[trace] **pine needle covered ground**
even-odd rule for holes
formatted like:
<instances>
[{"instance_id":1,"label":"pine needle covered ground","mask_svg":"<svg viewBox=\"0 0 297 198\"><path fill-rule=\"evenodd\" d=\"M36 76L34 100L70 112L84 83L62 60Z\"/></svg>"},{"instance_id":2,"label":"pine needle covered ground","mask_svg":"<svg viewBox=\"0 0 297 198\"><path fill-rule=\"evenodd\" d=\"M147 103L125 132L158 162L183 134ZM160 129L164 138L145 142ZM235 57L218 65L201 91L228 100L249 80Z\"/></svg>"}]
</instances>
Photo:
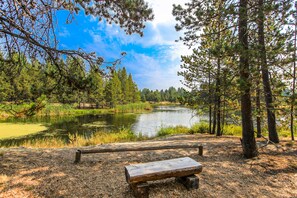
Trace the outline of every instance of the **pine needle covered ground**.
<instances>
[{"instance_id":1,"label":"pine needle covered ground","mask_svg":"<svg viewBox=\"0 0 297 198\"><path fill-rule=\"evenodd\" d=\"M176 182L173 178L150 183L150 197L184 197L291 197L297 197L297 145L288 141L282 141L278 149L272 145L259 149L260 157L248 160L243 158L239 137L223 137L217 138L212 136L199 134L197 135L181 135L150 141L127 143L118 143L95 146L99 147L117 147L123 145L133 147L155 145L165 145L179 142L183 143L198 142L202 143L204 147L204 156L198 156L197 149L186 149L151 151L112 153L84 155L80 164L73 164L75 149L71 148L55 149L40 149L18 148L0 149L0 197L21 197L105 197L133 197L128 185L125 180L124 165L147 162L188 156L200 162L203 166L203 172L199 174L200 182L200 189L187 191L182 185ZM87 148L96 148L92 146Z\"/></svg>"}]
</instances>

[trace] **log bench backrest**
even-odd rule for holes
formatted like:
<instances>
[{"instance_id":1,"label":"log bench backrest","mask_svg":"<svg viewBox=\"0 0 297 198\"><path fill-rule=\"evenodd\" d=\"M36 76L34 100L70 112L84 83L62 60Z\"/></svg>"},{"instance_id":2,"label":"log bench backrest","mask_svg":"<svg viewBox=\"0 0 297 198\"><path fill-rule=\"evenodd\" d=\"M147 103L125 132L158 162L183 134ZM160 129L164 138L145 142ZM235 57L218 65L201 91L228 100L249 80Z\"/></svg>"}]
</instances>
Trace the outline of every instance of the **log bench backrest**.
<instances>
[{"instance_id":1,"label":"log bench backrest","mask_svg":"<svg viewBox=\"0 0 297 198\"><path fill-rule=\"evenodd\" d=\"M179 158L167 160L138 164L126 166L125 165L125 169L126 179L128 183L136 183L156 180L163 179L171 177L182 177L200 173L202 170L202 165L194 160L188 157L183 157L185 158Z\"/></svg>"}]
</instances>

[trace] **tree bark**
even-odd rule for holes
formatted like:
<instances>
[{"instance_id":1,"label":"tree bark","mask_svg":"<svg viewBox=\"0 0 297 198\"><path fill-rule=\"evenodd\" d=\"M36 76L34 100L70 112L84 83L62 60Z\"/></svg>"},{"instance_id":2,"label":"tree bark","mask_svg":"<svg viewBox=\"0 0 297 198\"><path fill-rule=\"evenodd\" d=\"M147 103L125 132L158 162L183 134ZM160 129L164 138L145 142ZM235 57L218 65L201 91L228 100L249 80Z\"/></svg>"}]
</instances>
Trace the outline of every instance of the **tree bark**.
<instances>
[{"instance_id":1,"label":"tree bark","mask_svg":"<svg viewBox=\"0 0 297 198\"><path fill-rule=\"evenodd\" d=\"M297 3L295 3L295 23L294 40L294 45L293 62L293 73L292 90L292 98L290 112L290 123L291 139L294 140L294 113L295 99L295 95L296 77L296 49L297 51L296 43L297 37L296 39L297 29L297 13L296 15L297 7Z\"/></svg>"},{"instance_id":2,"label":"tree bark","mask_svg":"<svg viewBox=\"0 0 297 198\"><path fill-rule=\"evenodd\" d=\"M241 90L241 103L242 125L242 139L243 153L246 158L250 158L254 157L258 155L255 139L252 120L251 98L250 93L250 80L249 78L250 74L248 50L248 34L247 27L248 29L247 20L247 12L248 0L240 0L239 15L239 42L241 46L241 50L239 52L240 57L239 68L240 72Z\"/></svg>"},{"instance_id":3,"label":"tree bark","mask_svg":"<svg viewBox=\"0 0 297 198\"><path fill-rule=\"evenodd\" d=\"M269 76L269 74L266 55L265 40L264 31L264 23L263 0L259 0L258 2L259 8L258 24L259 44L259 49L261 68L262 76L264 91L266 105L267 113L269 137L269 140L275 143L279 143L279 139L276 128L275 110L273 102L273 98L272 93Z\"/></svg>"},{"instance_id":4,"label":"tree bark","mask_svg":"<svg viewBox=\"0 0 297 198\"><path fill-rule=\"evenodd\" d=\"M217 106L217 127L216 136L220 136L222 135L221 130L221 81L220 77L221 78L220 74L221 70L221 32L220 34L221 26L221 17L219 13L218 20L218 31L217 35L218 39L218 50L217 67L217 71L216 88L216 96L217 102L216 100ZM219 10L221 10L222 1L221 3L220 1L219 6Z\"/></svg>"},{"instance_id":5,"label":"tree bark","mask_svg":"<svg viewBox=\"0 0 297 198\"><path fill-rule=\"evenodd\" d=\"M260 89L259 85L260 83L258 79L257 80L256 98L256 105L257 117L256 121L257 125L257 137L260 138L262 134L261 125L261 110L260 95Z\"/></svg>"},{"instance_id":6,"label":"tree bark","mask_svg":"<svg viewBox=\"0 0 297 198\"><path fill-rule=\"evenodd\" d=\"M212 129L211 134L215 134L216 127L217 123L216 120L217 116L216 111L217 111L216 104L215 102L214 106L213 115L213 125Z\"/></svg>"},{"instance_id":7,"label":"tree bark","mask_svg":"<svg viewBox=\"0 0 297 198\"><path fill-rule=\"evenodd\" d=\"M221 97L220 88L221 84L220 79L220 69L221 63L220 56L217 61L217 72L216 89L216 103L217 109L216 113L217 119L217 125L216 136L220 136L222 135L221 132Z\"/></svg>"},{"instance_id":8,"label":"tree bark","mask_svg":"<svg viewBox=\"0 0 297 198\"><path fill-rule=\"evenodd\" d=\"M209 133L211 133L212 129L211 131L212 127L212 104L211 100L212 96L210 95L212 95L211 90L211 73L210 70L208 76L208 80L209 94L208 92L209 96L209 102L208 100L209 104Z\"/></svg>"}]
</instances>

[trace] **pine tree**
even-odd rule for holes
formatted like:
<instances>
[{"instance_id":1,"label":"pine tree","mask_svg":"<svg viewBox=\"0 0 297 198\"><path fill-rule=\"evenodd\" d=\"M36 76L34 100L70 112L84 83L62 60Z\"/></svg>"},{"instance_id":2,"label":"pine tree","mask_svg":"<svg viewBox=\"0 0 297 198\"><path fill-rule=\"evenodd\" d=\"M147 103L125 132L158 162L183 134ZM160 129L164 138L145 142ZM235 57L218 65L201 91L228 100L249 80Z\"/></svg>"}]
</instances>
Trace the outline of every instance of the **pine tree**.
<instances>
[{"instance_id":1,"label":"pine tree","mask_svg":"<svg viewBox=\"0 0 297 198\"><path fill-rule=\"evenodd\" d=\"M261 68L262 78L264 90L264 94L266 103L267 116L268 122L269 140L275 143L279 143L279 140L278 135L276 129L276 123L274 103L272 93L269 74L267 61L266 54L265 42L264 25L264 1L262 0L258 0L258 23L259 49Z\"/></svg>"},{"instance_id":2,"label":"pine tree","mask_svg":"<svg viewBox=\"0 0 297 198\"><path fill-rule=\"evenodd\" d=\"M118 73L115 71L113 71L112 76L109 80L105 88L106 102L107 100L108 104L109 102L111 107L115 107L117 105L122 103L121 99L123 98L122 93L121 87L121 83L118 77Z\"/></svg>"},{"instance_id":3,"label":"pine tree","mask_svg":"<svg viewBox=\"0 0 297 198\"><path fill-rule=\"evenodd\" d=\"M250 75L249 60L248 53L249 55L248 46L248 17L247 13L248 7L248 0L240 0L239 11L239 34L240 52L239 50L240 61L239 65L241 86L241 103L242 125L242 140L243 152L245 157L250 158L254 157L258 155L254 134L252 115L251 99L250 92Z\"/></svg>"}]
</instances>

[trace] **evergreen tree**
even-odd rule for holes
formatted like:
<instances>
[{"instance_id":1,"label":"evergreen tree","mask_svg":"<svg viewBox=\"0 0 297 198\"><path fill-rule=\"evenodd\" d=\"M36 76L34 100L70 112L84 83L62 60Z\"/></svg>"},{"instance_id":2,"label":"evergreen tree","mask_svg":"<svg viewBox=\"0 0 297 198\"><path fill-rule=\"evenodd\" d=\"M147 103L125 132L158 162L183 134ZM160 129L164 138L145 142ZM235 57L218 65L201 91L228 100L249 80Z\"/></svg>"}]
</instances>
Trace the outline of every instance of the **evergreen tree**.
<instances>
[{"instance_id":1,"label":"evergreen tree","mask_svg":"<svg viewBox=\"0 0 297 198\"><path fill-rule=\"evenodd\" d=\"M106 103L107 102L109 103L111 107L115 107L116 105L121 104L122 100L121 102L122 97L123 99L121 87L121 83L118 77L118 73L115 71L113 71L112 76L109 80L105 88Z\"/></svg>"},{"instance_id":2,"label":"evergreen tree","mask_svg":"<svg viewBox=\"0 0 297 198\"><path fill-rule=\"evenodd\" d=\"M96 108L99 108L100 105L103 106L104 98L104 81L102 75L96 71L92 70L91 71L89 75L90 82L89 99L90 101L88 102L94 103L96 104Z\"/></svg>"}]
</instances>

